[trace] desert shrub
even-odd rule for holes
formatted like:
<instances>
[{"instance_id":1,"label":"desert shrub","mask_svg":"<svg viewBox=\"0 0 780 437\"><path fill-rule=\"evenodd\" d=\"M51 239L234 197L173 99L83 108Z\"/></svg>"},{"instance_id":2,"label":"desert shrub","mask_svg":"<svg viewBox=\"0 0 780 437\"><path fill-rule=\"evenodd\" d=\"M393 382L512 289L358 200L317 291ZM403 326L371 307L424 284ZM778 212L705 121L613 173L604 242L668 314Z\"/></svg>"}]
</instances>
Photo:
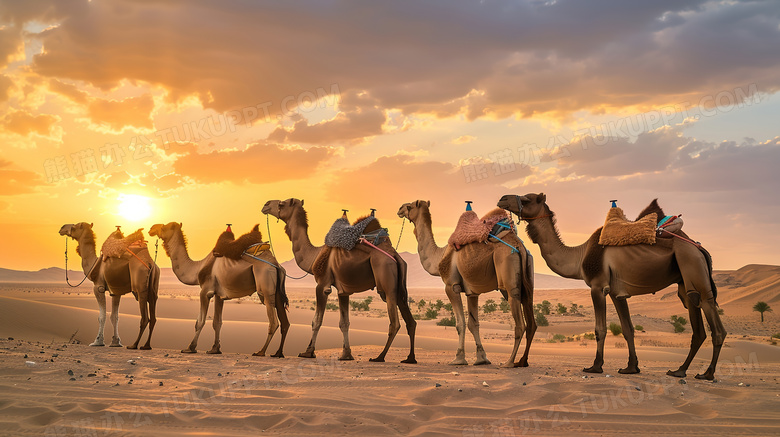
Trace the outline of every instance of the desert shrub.
<instances>
[{"instance_id":1,"label":"desert shrub","mask_svg":"<svg viewBox=\"0 0 780 437\"><path fill-rule=\"evenodd\" d=\"M424 320L429 320L434 319L438 317L438 312L435 308L431 307L426 312L424 316Z\"/></svg>"},{"instance_id":2,"label":"desert shrub","mask_svg":"<svg viewBox=\"0 0 780 437\"><path fill-rule=\"evenodd\" d=\"M567 307L563 304L558 302L556 310L558 312L556 313L563 314L567 313Z\"/></svg>"},{"instance_id":3,"label":"desert shrub","mask_svg":"<svg viewBox=\"0 0 780 437\"><path fill-rule=\"evenodd\" d=\"M488 299L485 303L482 308L484 313L488 314L496 311L498 307L494 300L490 299Z\"/></svg>"},{"instance_id":4,"label":"desert shrub","mask_svg":"<svg viewBox=\"0 0 780 437\"><path fill-rule=\"evenodd\" d=\"M369 310L369 306L373 299L372 295L367 297L367 298L362 301L350 301L350 305L353 310L360 311L367 311Z\"/></svg>"},{"instance_id":5,"label":"desert shrub","mask_svg":"<svg viewBox=\"0 0 780 437\"><path fill-rule=\"evenodd\" d=\"M611 322L608 327L609 331L614 335L616 336L621 334L622 333L622 329L621 325L613 322Z\"/></svg>"},{"instance_id":6,"label":"desert shrub","mask_svg":"<svg viewBox=\"0 0 780 437\"><path fill-rule=\"evenodd\" d=\"M579 305L573 302L570 308L570 312L573 314L575 314L579 313Z\"/></svg>"},{"instance_id":7,"label":"desert shrub","mask_svg":"<svg viewBox=\"0 0 780 437\"><path fill-rule=\"evenodd\" d=\"M776 333L772 335L772 338L780 339L780 333Z\"/></svg>"},{"instance_id":8,"label":"desert shrub","mask_svg":"<svg viewBox=\"0 0 780 437\"><path fill-rule=\"evenodd\" d=\"M420 299L417 303L418 307L418 309L421 309L426 306L427 303L426 303L424 299Z\"/></svg>"},{"instance_id":9,"label":"desert shrub","mask_svg":"<svg viewBox=\"0 0 780 437\"><path fill-rule=\"evenodd\" d=\"M339 309L339 306L335 303L331 302L327 302L326 305L326 310L334 310L334 311Z\"/></svg>"},{"instance_id":10,"label":"desert shrub","mask_svg":"<svg viewBox=\"0 0 780 437\"><path fill-rule=\"evenodd\" d=\"M584 339L591 340L596 340L596 338L595 333L591 333L586 333L582 335L583 340Z\"/></svg>"},{"instance_id":11,"label":"desert shrub","mask_svg":"<svg viewBox=\"0 0 780 437\"><path fill-rule=\"evenodd\" d=\"M501 299L499 305L499 309L504 313L506 313L510 311L510 306L509 301L505 299Z\"/></svg>"},{"instance_id":12,"label":"desert shrub","mask_svg":"<svg viewBox=\"0 0 780 437\"><path fill-rule=\"evenodd\" d=\"M550 342L563 342L566 340L566 336L562 334L554 334Z\"/></svg>"},{"instance_id":13,"label":"desert shrub","mask_svg":"<svg viewBox=\"0 0 780 437\"><path fill-rule=\"evenodd\" d=\"M685 326L687 323L687 319L684 318L676 315L672 315L674 316L671 316L671 322L673 325L675 334L676 333L680 333L685 331Z\"/></svg>"},{"instance_id":14,"label":"desert shrub","mask_svg":"<svg viewBox=\"0 0 780 437\"><path fill-rule=\"evenodd\" d=\"M545 315L541 313L537 313L535 318L538 326L549 326L549 322L545 316Z\"/></svg>"},{"instance_id":15,"label":"desert shrub","mask_svg":"<svg viewBox=\"0 0 780 437\"><path fill-rule=\"evenodd\" d=\"M540 304L540 312L545 315L550 315L551 311L551 304L549 301L545 300Z\"/></svg>"},{"instance_id":16,"label":"desert shrub","mask_svg":"<svg viewBox=\"0 0 780 437\"><path fill-rule=\"evenodd\" d=\"M436 324L440 326L456 326L456 320L454 314L449 317L441 318L443 319L438 320Z\"/></svg>"},{"instance_id":17,"label":"desert shrub","mask_svg":"<svg viewBox=\"0 0 780 437\"><path fill-rule=\"evenodd\" d=\"M635 330L638 331L644 331L644 329L642 325L637 325L639 324L635 325Z\"/></svg>"},{"instance_id":18,"label":"desert shrub","mask_svg":"<svg viewBox=\"0 0 780 437\"><path fill-rule=\"evenodd\" d=\"M453 312L453 308L451 303L446 303L443 308L449 312Z\"/></svg>"},{"instance_id":19,"label":"desert shrub","mask_svg":"<svg viewBox=\"0 0 780 437\"><path fill-rule=\"evenodd\" d=\"M440 299L438 299L434 305L434 308L436 308L436 310L439 310L443 308L444 306L444 302Z\"/></svg>"},{"instance_id":20,"label":"desert shrub","mask_svg":"<svg viewBox=\"0 0 780 437\"><path fill-rule=\"evenodd\" d=\"M718 314L720 315L724 315L724 311L722 307L721 309L720 306L717 310Z\"/></svg>"}]
</instances>

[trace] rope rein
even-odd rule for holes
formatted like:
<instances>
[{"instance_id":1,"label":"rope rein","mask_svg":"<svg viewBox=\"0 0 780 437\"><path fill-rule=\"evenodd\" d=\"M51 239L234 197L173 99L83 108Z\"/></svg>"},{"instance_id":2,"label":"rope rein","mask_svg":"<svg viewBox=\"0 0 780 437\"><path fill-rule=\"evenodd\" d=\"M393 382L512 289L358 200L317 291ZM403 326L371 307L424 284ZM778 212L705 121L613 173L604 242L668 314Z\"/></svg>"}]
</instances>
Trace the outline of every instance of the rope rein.
<instances>
[{"instance_id":1,"label":"rope rein","mask_svg":"<svg viewBox=\"0 0 780 437\"><path fill-rule=\"evenodd\" d=\"M269 216L270 215L266 214L267 229L267 233L269 241L269 245L274 258L276 258L275 252L273 248L273 245L271 237L270 226L270 221ZM307 271L303 276L297 277L295 277L288 275L285 270L285 276L288 278L295 280L299 280L304 278L310 274ZM278 263L278 258L277 261Z\"/></svg>"},{"instance_id":2,"label":"rope rein","mask_svg":"<svg viewBox=\"0 0 780 437\"><path fill-rule=\"evenodd\" d=\"M396 245L395 249L397 252L399 245L400 247L400 243L404 228L404 226L406 219L404 216L402 219L402 225L401 229L399 233L398 241Z\"/></svg>"},{"instance_id":3,"label":"rope rein","mask_svg":"<svg viewBox=\"0 0 780 437\"><path fill-rule=\"evenodd\" d=\"M91 267L87 272L84 278L78 283L80 284L74 285L70 284L68 276L68 238L66 235L65 260L65 272L66 282L69 286L74 288L78 287L83 284L96 265L100 258L101 257L96 257L95 261Z\"/></svg>"}]
</instances>

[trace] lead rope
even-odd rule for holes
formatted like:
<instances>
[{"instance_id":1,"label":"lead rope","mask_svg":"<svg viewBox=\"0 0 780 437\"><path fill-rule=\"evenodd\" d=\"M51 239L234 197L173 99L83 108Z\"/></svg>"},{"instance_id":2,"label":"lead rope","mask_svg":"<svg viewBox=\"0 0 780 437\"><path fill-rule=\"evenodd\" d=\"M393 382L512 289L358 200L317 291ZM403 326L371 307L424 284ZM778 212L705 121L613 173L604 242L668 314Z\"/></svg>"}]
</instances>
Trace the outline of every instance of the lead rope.
<instances>
[{"instance_id":1,"label":"lead rope","mask_svg":"<svg viewBox=\"0 0 780 437\"><path fill-rule=\"evenodd\" d=\"M403 233L405 221L405 217L403 217L402 220L402 226L400 231L398 241L395 249L397 253L398 248L400 245L401 238Z\"/></svg>"},{"instance_id":2,"label":"lead rope","mask_svg":"<svg viewBox=\"0 0 780 437\"><path fill-rule=\"evenodd\" d=\"M96 259L92 266L86 274L79 284L75 285L70 284L68 276L68 238L66 235L65 260L65 270L66 282L69 286L74 288L78 287L82 285L94 268L98 261L100 257L96 257Z\"/></svg>"},{"instance_id":3,"label":"lead rope","mask_svg":"<svg viewBox=\"0 0 780 437\"><path fill-rule=\"evenodd\" d=\"M276 260L276 256L274 251L271 237L270 226L269 216L270 215L266 214L267 229L267 233L269 241L269 245L272 253ZM285 270L285 273L284 271L286 277L294 280L299 280L304 278L310 274L307 271L303 276L299 277L295 277L288 275ZM277 261L278 263L278 258Z\"/></svg>"}]
</instances>

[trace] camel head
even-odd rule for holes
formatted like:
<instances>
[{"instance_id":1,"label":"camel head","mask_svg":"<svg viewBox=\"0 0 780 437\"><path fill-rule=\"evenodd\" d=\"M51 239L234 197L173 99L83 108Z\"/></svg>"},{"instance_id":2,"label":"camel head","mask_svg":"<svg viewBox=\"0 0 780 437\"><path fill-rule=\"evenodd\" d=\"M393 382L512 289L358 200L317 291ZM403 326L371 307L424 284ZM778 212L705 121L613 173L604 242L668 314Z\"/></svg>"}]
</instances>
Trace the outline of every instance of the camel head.
<instances>
[{"instance_id":1,"label":"camel head","mask_svg":"<svg viewBox=\"0 0 780 437\"><path fill-rule=\"evenodd\" d=\"M522 218L527 218L538 217L546 213L546 197L543 193L535 194L531 193L523 196L513 195L504 195L497 204L497 206L518 215Z\"/></svg>"},{"instance_id":2,"label":"camel head","mask_svg":"<svg viewBox=\"0 0 780 437\"><path fill-rule=\"evenodd\" d=\"M163 242L168 242L176 233L180 231L182 227L182 223L171 222L165 225L161 224L156 224L151 227L149 231L149 235L153 237L156 236L163 240Z\"/></svg>"},{"instance_id":3,"label":"camel head","mask_svg":"<svg viewBox=\"0 0 780 437\"><path fill-rule=\"evenodd\" d=\"M92 230L93 224L91 223L81 222L76 224L66 224L61 227L59 234L64 236L68 236L78 241L82 236L89 235L93 235Z\"/></svg>"},{"instance_id":4,"label":"camel head","mask_svg":"<svg viewBox=\"0 0 780 437\"><path fill-rule=\"evenodd\" d=\"M283 201L277 200L270 200L266 202L261 211L264 214L273 216L287 223L292 217L295 211L302 208L304 204L303 200L292 198Z\"/></svg>"},{"instance_id":5,"label":"camel head","mask_svg":"<svg viewBox=\"0 0 780 437\"><path fill-rule=\"evenodd\" d=\"M407 218L410 222L415 223L424 215L422 214L428 214L430 217L429 209L430 205L430 201L420 200L416 200L416 201L408 203L403 204L399 209L397 215L401 218Z\"/></svg>"}]
</instances>

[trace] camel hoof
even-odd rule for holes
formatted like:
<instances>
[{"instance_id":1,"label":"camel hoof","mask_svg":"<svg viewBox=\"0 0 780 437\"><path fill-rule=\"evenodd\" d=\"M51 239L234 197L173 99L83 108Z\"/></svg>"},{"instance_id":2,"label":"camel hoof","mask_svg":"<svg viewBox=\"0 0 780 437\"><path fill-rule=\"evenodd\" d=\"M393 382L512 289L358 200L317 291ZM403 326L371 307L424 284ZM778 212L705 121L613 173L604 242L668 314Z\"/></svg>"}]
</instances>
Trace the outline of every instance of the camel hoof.
<instances>
[{"instance_id":1,"label":"camel hoof","mask_svg":"<svg viewBox=\"0 0 780 437\"><path fill-rule=\"evenodd\" d=\"M180 351L182 352L180 353L189 354L193 354L197 353L197 350L191 349L185 349Z\"/></svg>"},{"instance_id":2,"label":"camel hoof","mask_svg":"<svg viewBox=\"0 0 780 437\"><path fill-rule=\"evenodd\" d=\"M147 345L140 347L141 350L152 350L152 347Z\"/></svg>"},{"instance_id":3,"label":"camel hoof","mask_svg":"<svg viewBox=\"0 0 780 437\"><path fill-rule=\"evenodd\" d=\"M258 356L263 357L265 356L265 352L263 351L260 351L253 353L252 356Z\"/></svg>"},{"instance_id":4,"label":"camel hoof","mask_svg":"<svg viewBox=\"0 0 780 437\"><path fill-rule=\"evenodd\" d=\"M110 347L122 347L124 346L120 343L113 343L108 346Z\"/></svg>"},{"instance_id":5,"label":"camel hoof","mask_svg":"<svg viewBox=\"0 0 780 437\"><path fill-rule=\"evenodd\" d=\"M385 362L384 358L376 357L378 358L369 358L369 361L372 362Z\"/></svg>"},{"instance_id":6,"label":"camel hoof","mask_svg":"<svg viewBox=\"0 0 780 437\"><path fill-rule=\"evenodd\" d=\"M220 350L219 349L215 350L213 349L206 352L208 354L222 354Z\"/></svg>"},{"instance_id":7,"label":"camel hoof","mask_svg":"<svg viewBox=\"0 0 780 437\"><path fill-rule=\"evenodd\" d=\"M502 368L513 368L517 367L514 362L509 361L509 362L502 363L499 367Z\"/></svg>"},{"instance_id":8,"label":"camel hoof","mask_svg":"<svg viewBox=\"0 0 780 437\"><path fill-rule=\"evenodd\" d=\"M492 363L487 359L478 359L474 364L475 366L480 365L488 365Z\"/></svg>"},{"instance_id":9,"label":"camel hoof","mask_svg":"<svg viewBox=\"0 0 780 437\"><path fill-rule=\"evenodd\" d=\"M303 358L316 358L316 356L314 352L302 352L304 353L299 353L298 357Z\"/></svg>"},{"instance_id":10,"label":"camel hoof","mask_svg":"<svg viewBox=\"0 0 780 437\"><path fill-rule=\"evenodd\" d=\"M620 369L618 371L619 374L636 374L640 373L640 369L637 367L632 367L628 368Z\"/></svg>"},{"instance_id":11,"label":"camel hoof","mask_svg":"<svg viewBox=\"0 0 780 437\"><path fill-rule=\"evenodd\" d=\"M591 366L593 367L585 368L584 367L583 372L588 373L599 373L597 374L603 373L602 367L600 366Z\"/></svg>"},{"instance_id":12,"label":"camel hoof","mask_svg":"<svg viewBox=\"0 0 780 437\"><path fill-rule=\"evenodd\" d=\"M457 358L447 364L455 366L464 365L468 365L468 362L464 359L466 358Z\"/></svg>"},{"instance_id":13,"label":"camel hoof","mask_svg":"<svg viewBox=\"0 0 780 437\"><path fill-rule=\"evenodd\" d=\"M339 361L350 361L354 360L353 356L350 354L348 355L339 357ZM369 361L374 361L373 359L369 359Z\"/></svg>"},{"instance_id":14,"label":"camel hoof","mask_svg":"<svg viewBox=\"0 0 780 437\"><path fill-rule=\"evenodd\" d=\"M409 357L406 359L401 361L401 363L410 364L417 364L417 360L413 357Z\"/></svg>"},{"instance_id":15,"label":"camel hoof","mask_svg":"<svg viewBox=\"0 0 780 437\"><path fill-rule=\"evenodd\" d=\"M529 364L527 360L521 360L514 364L515 367L529 367Z\"/></svg>"},{"instance_id":16,"label":"camel hoof","mask_svg":"<svg viewBox=\"0 0 780 437\"><path fill-rule=\"evenodd\" d=\"M137 345L132 345L125 347L130 350L134 350L138 349Z\"/></svg>"},{"instance_id":17,"label":"camel hoof","mask_svg":"<svg viewBox=\"0 0 780 437\"><path fill-rule=\"evenodd\" d=\"M271 356L271 357L276 358L284 358L284 356L281 352L277 352L279 353L276 353L272 355Z\"/></svg>"},{"instance_id":18,"label":"camel hoof","mask_svg":"<svg viewBox=\"0 0 780 437\"><path fill-rule=\"evenodd\" d=\"M699 374L695 375L695 379L712 381L713 379L714 381L714 374L704 373L706 374Z\"/></svg>"},{"instance_id":19,"label":"camel hoof","mask_svg":"<svg viewBox=\"0 0 780 437\"><path fill-rule=\"evenodd\" d=\"M102 347L106 345L102 342L94 342L90 344L89 345L89 346L94 347Z\"/></svg>"},{"instance_id":20,"label":"camel hoof","mask_svg":"<svg viewBox=\"0 0 780 437\"><path fill-rule=\"evenodd\" d=\"M668 370L666 374L669 376L680 378L686 377L687 374L685 370L678 369L677 371Z\"/></svg>"}]
</instances>

